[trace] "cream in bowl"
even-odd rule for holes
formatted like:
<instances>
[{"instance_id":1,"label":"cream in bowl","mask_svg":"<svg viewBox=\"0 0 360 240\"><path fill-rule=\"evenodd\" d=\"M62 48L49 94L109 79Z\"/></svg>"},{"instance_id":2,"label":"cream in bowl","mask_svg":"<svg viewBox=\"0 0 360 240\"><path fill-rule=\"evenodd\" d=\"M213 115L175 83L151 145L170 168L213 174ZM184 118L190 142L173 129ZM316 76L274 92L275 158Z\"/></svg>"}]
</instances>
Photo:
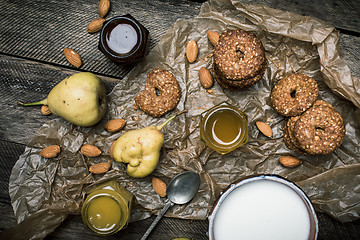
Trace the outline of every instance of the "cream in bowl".
<instances>
[{"instance_id":1,"label":"cream in bowl","mask_svg":"<svg viewBox=\"0 0 360 240\"><path fill-rule=\"evenodd\" d=\"M295 240L313 240L317 238L318 228L318 224L316 214L310 201L303 191L293 183L281 177L274 175L260 175L253 177L247 178L231 185L227 190L223 192L215 204L209 219L209 239L212 240L258 239Z\"/></svg>"}]
</instances>

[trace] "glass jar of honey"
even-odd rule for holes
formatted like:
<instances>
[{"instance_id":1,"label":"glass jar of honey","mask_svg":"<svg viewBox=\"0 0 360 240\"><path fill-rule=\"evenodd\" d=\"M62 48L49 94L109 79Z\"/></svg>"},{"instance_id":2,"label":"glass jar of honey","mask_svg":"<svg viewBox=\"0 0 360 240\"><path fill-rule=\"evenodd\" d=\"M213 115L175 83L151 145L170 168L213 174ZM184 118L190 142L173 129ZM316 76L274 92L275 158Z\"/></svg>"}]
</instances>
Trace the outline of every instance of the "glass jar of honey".
<instances>
[{"instance_id":1,"label":"glass jar of honey","mask_svg":"<svg viewBox=\"0 0 360 240\"><path fill-rule=\"evenodd\" d=\"M99 44L99 48L104 54L108 58L114 62L120 65L126 65L138 62L144 59L148 45L148 41L149 31L139 22L129 14L115 17L105 22L101 31L100 35Z\"/></svg>"},{"instance_id":2,"label":"glass jar of honey","mask_svg":"<svg viewBox=\"0 0 360 240\"><path fill-rule=\"evenodd\" d=\"M83 221L88 228L99 235L108 235L113 234L126 227L128 223L130 215L132 199L133 197L132 193L121 186L119 182L114 180L105 183L93 188L89 191L82 207L82 211L81 213Z\"/></svg>"},{"instance_id":3,"label":"glass jar of honey","mask_svg":"<svg viewBox=\"0 0 360 240\"><path fill-rule=\"evenodd\" d=\"M201 116L200 129L200 133L201 139L205 144L219 153L224 154L228 153L241 146L247 142L248 128L248 122L247 115L235 107L226 102L223 102L219 104L204 112Z\"/></svg>"}]
</instances>

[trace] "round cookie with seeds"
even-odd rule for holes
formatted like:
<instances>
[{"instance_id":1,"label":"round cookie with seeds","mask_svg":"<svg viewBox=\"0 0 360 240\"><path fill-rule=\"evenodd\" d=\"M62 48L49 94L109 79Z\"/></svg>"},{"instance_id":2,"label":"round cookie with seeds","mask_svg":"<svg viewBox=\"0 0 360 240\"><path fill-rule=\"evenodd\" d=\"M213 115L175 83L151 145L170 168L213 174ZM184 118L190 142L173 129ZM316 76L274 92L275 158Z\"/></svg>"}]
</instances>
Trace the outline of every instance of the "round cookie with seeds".
<instances>
[{"instance_id":1,"label":"round cookie with seeds","mask_svg":"<svg viewBox=\"0 0 360 240\"><path fill-rule=\"evenodd\" d=\"M289 134L290 141L291 141L294 146L298 149L301 149L301 147L295 136L295 132L294 130L296 122L299 120L300 116L293 116L295 117L290 117L288 121L287 122L287 127Z\"/></svg>"},{"instance_id":2,"label":"round cookie with seeds","mask_svg":"<svg viewBox=\"0 0 360 240\"><path fill-rule=\"evenodd\" d=\"M297 151L297 149L291 141L289 132L288 127L288 123L289 119L285 119L283 127L283 135L284 141L286 146L291 150Z\"/></svg>"},{"instance_id":3,"label":"round cookie with seeds","mask_svg":"<svg viewBox=\"0 0 360 240\"><path fill-rule=\"evenodd\" d=\"M291 74L278 81L272 90L270 98L271 103L274 109L280 114L284 116L298 116L309 108L315 101L318 95L318 86L315 80L303 74Z\"/></svg>"},{"instance_id":4,"label":"round cookie with seeds","mask_svg":"<svg viewBox=\"0 0 360 240\"><path fill-rule=\"evenodd\" d=\"M168 112L174 109L177 105L180 99L181 95L180 87L176 79L172 73L166 70L160 69L153 69L148 73L147 78L145 84L145 89L140 92L140 94L135 97L135 101L137 106L146 113L154 117L159 117Z\"/></svg>"},{"instance_id":5,"label":"round cookie with seeds","mask_svg":"<svg viewBox=\"0 0 360 240\"><path fill-rule=\"evenodd\" d=\"M325 104L315 103L314 106L309 109L304 113L300 116L299 120L295 123L294 132L296 138L300 145L307 153L315 155L324 154L328 154L332 152L341 145L343 139L345 135L345 128L343 120L340 114L332 107L330 107Z\"/></svg>"},{"instance_id":6,"label":"round cookie with seeds","mask_svg":"<svg viewBox=\"0 0 360 240\"><path fill-rule=\"evenodd\" d=\"M300 154L307 154L299 145L297 141L293 142L294 141L294 137L293 126L296 119L292 119L294 118L298 118L298 116L294 117L288 118L286 118L283 128L283 136L285 144L289 149L294 151Z\"/></svg>"},{"instance_id":7,"label":"round cookie with seeds","mask_svg":"<svg viewBox=\"0 0 360 240\"><path fill-rule=\"evenodd\" d=\"M217 44L214 48L213 54L215 78L221 86L236 89L244 89L254 84L261 79L262 76L267 65L267 61L264 48L260 40L255 34L247 32L241 29L234 30L229 30L222 33Z\"/></svg>"},{"instance_id":8,"label":"round cookie with seeds","mask_svg":"<svg viewBox=\"0 0 360 240\"><path fill-rule=\"evenodd\" d=\"M223 87L230 90L240 90L245 89L253 85L261 79L266 69L266 65L265 64L262 70L259 74L252 78L245 79L240 81L236 81L230 80L222 76L220 71L217 69L215 65L214 66L214 76L217 82Z\"/></svg>"}]
</instances>

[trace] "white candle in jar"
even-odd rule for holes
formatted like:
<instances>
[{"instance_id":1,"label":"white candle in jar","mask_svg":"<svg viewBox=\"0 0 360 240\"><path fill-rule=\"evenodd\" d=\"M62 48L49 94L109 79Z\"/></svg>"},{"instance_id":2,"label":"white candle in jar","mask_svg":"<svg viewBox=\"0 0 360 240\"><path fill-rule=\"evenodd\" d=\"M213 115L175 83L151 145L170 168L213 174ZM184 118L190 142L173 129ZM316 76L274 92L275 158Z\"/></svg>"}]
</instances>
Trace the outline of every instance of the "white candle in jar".
<instances>
[{"instance_id":1,"label":"white candle in jar","mask_svg":"<svg viewBox=\"0 0 360 240\"><path fill-rule=\"evenodd\" d=\"M308 240L310 233L310 218L309 211L305 202L292 188L280 182L266 180L262 180L252 181L239 186L232 191L223 201L220 205L214 217L213 229L213 233L216 240L230 240L241 239L262 240L266 239L287 240Z\"/></svg>"}]
</instances>

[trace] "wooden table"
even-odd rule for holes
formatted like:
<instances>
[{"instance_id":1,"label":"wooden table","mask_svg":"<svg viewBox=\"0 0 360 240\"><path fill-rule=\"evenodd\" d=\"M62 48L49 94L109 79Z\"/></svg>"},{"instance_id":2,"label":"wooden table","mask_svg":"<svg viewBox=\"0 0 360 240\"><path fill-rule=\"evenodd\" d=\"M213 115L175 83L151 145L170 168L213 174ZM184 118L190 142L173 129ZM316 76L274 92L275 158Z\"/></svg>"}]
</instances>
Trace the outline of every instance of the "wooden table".
<instances>
[{"instance_id":1,"label":"wooden table","mask_svg":"<svg viewBox=\"0 0 360 240\"><path fill-rule=\"evenodd\" d=\"M0 232L16 224L8 192L8 181L13 166L37 130L46 122L57 117L51 115L46 117L41 115L38 108L23 108L16 104L17 99L37 100L45 96L58 81L71 74L81 71L90 71L105 79L108 91L130 71L131 67L119 67L107 60L97 48L98 34L87 34L87 26L90 21L98 17L98 0L59 1L27 0L0 0L0 7L0 89L1 97L0 120ZM303 0L299 1L273 0L242 0L243 3L263 4L271 7L319 18L336 27L341 32L341 57L346 60L355 78L360 78L360 2L356 0ZM108 18L129 13L145 25L151 33L150 50L156 45L161 37L178 18L192 18L198 14L203 1L173 0L122 0L120 1L111 1L111 9ZM187 237L193 239L207 239L207 220L197 221L164 218L154 230L149 239L171 239L177 237ZM318 239L360 239L360 220L348 223L341 223L322 213L318 213L320 231ZM82 222L80 216L69 216L47 239L95 239L100 238L88 230ZM154 215L151 218L132 223L124 230L105 239L139 239L154 219ZM71 66L65 59L62 50L66 47L76 49L82 57L84 64L80 69Z\"/></svg>"}]
</instances>

